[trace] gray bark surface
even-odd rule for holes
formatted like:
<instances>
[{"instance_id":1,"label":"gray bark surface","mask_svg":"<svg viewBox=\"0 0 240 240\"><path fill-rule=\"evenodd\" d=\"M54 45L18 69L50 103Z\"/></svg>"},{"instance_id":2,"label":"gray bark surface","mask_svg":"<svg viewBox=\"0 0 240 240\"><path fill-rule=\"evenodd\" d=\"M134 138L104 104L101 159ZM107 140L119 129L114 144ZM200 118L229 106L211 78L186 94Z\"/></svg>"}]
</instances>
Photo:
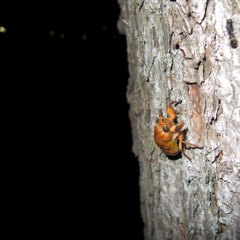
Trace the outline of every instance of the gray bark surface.
<instances>
[{"instance_id":1,"label":"gray bark surface","mask_svg":"<svg viewBox=\"0 0 240 240\"><path fill-rule=\"evenodd\" d=\"M232 19L234 31L233 37L240 40L240 3L233 0L228 1L206 0L176 1L162 0L118 0L121 10L118 25L119 31L126 35L130 78L127 90L127 98L130 105L129 115L131 120L133 140L133 151L139 160L140 170L140 177L139 181L140 189L141 213L144 224L144 235L146 239L240 239L240 46L232 48L230 44L230 38L227 28L227 19ZM158 115L158 109L162 109L164 118L166 115L166 106L172 101L183 100L175 107L178 111L178 122L184 121L186 131L186 141L203 146L203 149L185 149L186 154L193 159L191 163L184 155L174 160L166 156L154 142L154 129Z\"/></svg>"}]
</instances>

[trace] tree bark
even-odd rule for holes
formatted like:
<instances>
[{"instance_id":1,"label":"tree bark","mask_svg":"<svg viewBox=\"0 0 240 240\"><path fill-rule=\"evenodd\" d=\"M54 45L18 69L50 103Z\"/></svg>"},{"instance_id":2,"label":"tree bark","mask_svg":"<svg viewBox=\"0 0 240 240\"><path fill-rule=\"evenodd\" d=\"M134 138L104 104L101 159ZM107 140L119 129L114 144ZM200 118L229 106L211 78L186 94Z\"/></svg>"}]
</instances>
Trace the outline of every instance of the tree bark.
<instances>
[{"instance_id":1,"label":"tree bark","mask_svg":"<svg viewBox=\"0 0 240 240\"><path fill-rule=\"evenodd\" d=\"M118 0L121 10L118 26L120 32L126 34L129 69L129 82L127 90L127 98L130 105L129 115L131 120L133 141L133 152L139 158L140 172L140 190L141 212L142 218L145 225L144 232L145 239L240 239L240 47L235 48L230 41L240 39L240 2L223 0L224 1L210 0L179 0L175 1L163 0ZM166 156L154 142L154 129L158 115L158 110L162 108L163 116L166 117L166 106L172 101L182 100L182 103L177 105L178 115L178 121L184 121L187 141L205 147L201 149L185 149L186 154L192 158L191 163L184 155L173 158ZM227 26L227 19L231 19L233 28Z\"/></svg>"}]
</instances>

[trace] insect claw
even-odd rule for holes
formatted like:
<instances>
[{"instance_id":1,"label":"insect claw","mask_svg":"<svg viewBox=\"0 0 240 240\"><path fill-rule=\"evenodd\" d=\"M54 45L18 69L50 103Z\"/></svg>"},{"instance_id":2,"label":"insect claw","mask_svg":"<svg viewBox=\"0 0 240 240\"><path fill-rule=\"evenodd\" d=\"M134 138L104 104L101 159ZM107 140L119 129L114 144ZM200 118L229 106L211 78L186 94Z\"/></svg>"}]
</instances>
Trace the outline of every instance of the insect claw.
<instances>
[{"instance_id":1,"label":"insect claw","mask_svg":"<svg viewBox=\"0 0 240 240\"><path fill-rule=\"evenodd\" d=\"M177 105L177 104L182 102L182 100L180 100L174 104Z\"/></svg>"}]
</instances>

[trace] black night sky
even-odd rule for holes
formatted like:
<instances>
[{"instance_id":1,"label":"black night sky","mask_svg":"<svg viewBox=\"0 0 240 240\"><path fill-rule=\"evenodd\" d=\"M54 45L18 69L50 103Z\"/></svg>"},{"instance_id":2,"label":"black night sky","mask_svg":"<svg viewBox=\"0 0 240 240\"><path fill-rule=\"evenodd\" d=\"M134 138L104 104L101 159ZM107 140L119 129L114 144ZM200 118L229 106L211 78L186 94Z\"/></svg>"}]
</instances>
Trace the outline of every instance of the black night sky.
<instances>
[{"instance_id":1,"label":"black night sky","mask_svg":"<svg viewBox=\"0 0 240 240\"><path fill-rule=\"evenodd\" d=\"M31 147L21 148L21 154L32 159L21 162L6 163L6 172L11 172L12 167L25 169L29 180L25 187L26 194L37 194L41 196L32 207L33 211L32 218L45 216L44 223L41 229L51 229L61 235L65 232L66 237L75 232L81 235L90 234L86 239L91 239L92 234L109 239L142 239L143 224L140 217L138 179L139 175L138 163L131 150L132 144L130 123L128 117L129 106L126 100L126 90L128 78L128 69L125 37L119 33L116 26L120 10L116 0L84 3L59 2L19 3L1 5L0 24L1 30L0 35L2 70L6 75L2 76L2 86L6 107L17 120L12 124L20 133L23 126L26 130L23 136L32 135L28 143ZM86 229L80 222L85 221ZM22 174L17 181L22 181Z\"/></svg>"}]
</instances>

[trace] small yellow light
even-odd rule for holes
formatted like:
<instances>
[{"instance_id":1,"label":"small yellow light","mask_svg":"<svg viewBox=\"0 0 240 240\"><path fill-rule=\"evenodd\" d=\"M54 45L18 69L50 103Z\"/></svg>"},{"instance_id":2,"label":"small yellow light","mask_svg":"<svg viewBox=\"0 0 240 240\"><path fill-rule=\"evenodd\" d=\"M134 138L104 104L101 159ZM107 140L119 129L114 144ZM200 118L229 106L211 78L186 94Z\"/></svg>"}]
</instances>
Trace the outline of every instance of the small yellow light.
<instances>
[{"instance_id":1,"label":"small yellow light","mask_svg":"<svg viewBox=\"0 0 240 240\"><path fill-rule=\"evenodd\" d=\"M1 26L0 27L0 31L1 33L5 33L7 31L6 28L5 28Z\"/></svg>"},{"instance_id":2,"label":"small yellow light","mask_svg":"<svg viewBox=\"0 0 240 240\"><path fill-rule=\"evenodd\" d=\"M82 39L85 40L86 38L86 34L82 34Z\"/></svg>"},{"instance_id":3,"label":"small yellow light","mask_svg":"<svg viewBox=\"0 0 240 240\"><path fill-rule=\"evenodd\" d=\"M49 31L49 35L52 36L54 35L54 31L50 30L52 31Z\"/></svg>"}]
</instances>

